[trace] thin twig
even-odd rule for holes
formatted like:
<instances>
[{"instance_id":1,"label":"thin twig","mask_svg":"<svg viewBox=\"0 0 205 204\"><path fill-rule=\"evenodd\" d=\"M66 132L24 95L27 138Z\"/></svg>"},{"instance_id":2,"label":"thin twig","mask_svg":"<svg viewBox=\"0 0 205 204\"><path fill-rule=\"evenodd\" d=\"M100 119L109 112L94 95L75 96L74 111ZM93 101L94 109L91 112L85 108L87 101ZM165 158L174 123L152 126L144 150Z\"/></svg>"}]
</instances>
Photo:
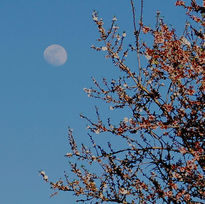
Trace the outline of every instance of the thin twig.
<instances>
[{"instance_id":1,"label":"thin twig","mask_svg":"<svg viewBox=\"0 0 205 204\"><path fill-rule=\"evenodd\" d=\"M133 0L131 0L132 13L133 19L134 30L134 34L136 39L136 44L137 58L139 70L139 83L141 83L141 71L142 73L140 58L140 51L139 42L139 38L143 23L143 0L141 0L141 4L140 17L139 29L137 31L136 20L135 8L134 5Z\"/></svg>"}]
</instances>

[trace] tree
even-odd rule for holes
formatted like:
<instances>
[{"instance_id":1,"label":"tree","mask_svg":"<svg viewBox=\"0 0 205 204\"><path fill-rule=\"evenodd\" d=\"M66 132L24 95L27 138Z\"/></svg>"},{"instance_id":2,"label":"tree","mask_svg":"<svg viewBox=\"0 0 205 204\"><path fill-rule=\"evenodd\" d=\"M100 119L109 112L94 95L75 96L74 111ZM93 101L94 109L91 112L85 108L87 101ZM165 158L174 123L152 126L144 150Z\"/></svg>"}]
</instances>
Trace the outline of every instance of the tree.
<instances>
[{"instance_id":1,"label":"tree","mask_svg":"<svg viewBox=\"0 0 205 204\"><path fill-rule=\"evenodd\" d=\"M141 15L138 25L136 21L134 0L131 0L135 42L127 48L123 49L126 33L119 34L119 28L116 24L117 18L113 18L110 28L106 30L103 24L103 20L99 18L97 12L93 12L92 16L100 35L99 40L100 46L92 46L93 49L107 53L106 57L112 60L113 64L121 71L121 77L110 81L103 79L101 84L93 78L95 88L85 89L88 96L102 100L106 103L111 104L111 109L118 111L124 110L128 115L117 124L113 123L111 117L104 122L96 106L97 121L94 121L85 116L81 115L88 123L90 147L86 147L84 143L79 147L72 133L72 128L68 132L71 153L66 154L70 162L72 177L65 173L65 179L55 182L49 181L44 171L40 172L46 182L50 182L51 188L62 191L72 191L75 196L79 197L78 201L90 203L101 203L105 202L122 203L203 203L205 196L205 157L204 152L205 142L204 138L205 128L205 114L204 110L205 98L205 23L204 19L205 13L205 0L201 6L194 0L187 2L176 0L176 6L183 7L190 21L186 23L183 35L178 36L173 28L169 28L157 12L157 23L154 29L143 24L143 0L141 0ZM136 52L138 71L125 64L129 52ZM96 139L99 135L111 139L103 144L97 144ZM153 39L153 43L145 43L148 37ZM121 145L115 146L115 140L121 141Z\"/></svg>"}]
</instances>

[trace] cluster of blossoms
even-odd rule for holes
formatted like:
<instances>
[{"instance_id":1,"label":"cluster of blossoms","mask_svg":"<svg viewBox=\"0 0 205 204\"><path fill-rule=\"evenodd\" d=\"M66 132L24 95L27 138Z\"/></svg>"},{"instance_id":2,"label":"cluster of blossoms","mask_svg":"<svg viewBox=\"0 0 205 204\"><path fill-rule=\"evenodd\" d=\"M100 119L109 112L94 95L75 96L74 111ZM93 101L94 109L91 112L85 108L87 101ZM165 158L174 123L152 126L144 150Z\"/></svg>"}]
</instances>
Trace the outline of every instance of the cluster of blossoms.
<instances>
[{"instance_id":1,"label":"cluster of blossoms","mask_svg":"<svg viewBox=\"0 0 205 204\"><path fill-rule=\"evenodd\" d=\"M125 49L123 47L126 33L119 34L119 28L116 24L117 18L113 17L109 30L104 28L103 20L98 17L97 13L93 12L93 21L97 26L99 34L99 46L91 46L97 51L107 52L106 58L110 58L115 66L119 68L122 74L119 78L110 81L103 79L101 84L93 77L94 88L84 89L88 96L104 101L112 111L119 111L126 110L127 117L123 117L116 124L113 119L109 118L104 122L96 107L97 120L94 121L83 115L80 116L88 122L89 137L91 147L87 147L83 144L79 147L75 141L71 128L68 133L71 152L64 155L69 159L71 171L75 178L65 175L65 181L50 182L52 188L64 191L71 191L81 199L77 201L88 202L108 202L128 204L141 203L203 203L205 196L205 155L204 151L205 147L204 135L205 131L205 114L204 110L205 98L205 44L204 21L205 7L199 5L193 0L188 7L184 1L176 1L176 5L184 8L189 18L197 24L194 28L190 23L185 26L185 30L183 36L177 36L175 30L170 28L159 18L156 28L151 28L143 24L141 16L138 30L135 21L135 10L133 1L131 0L132 11L134 22L134 35L136 42ZM137 52L138 67L131 68L126 63L129 52ZM153 36L153 45L140 41L140 35ZM41 172L44 180L48 181L48 177ZM142 65L142 61L147 59L147 66ZM97 143L98 138L103 138L103 143Z\"/></svg>"},{"instance_id":2,"label":"cluster of blossoms","mask_svg":"<svg viewBox=\"0 0 205 204\"><path fill-rule=\"evenodd\" d=\"M42 176L44 181L48 182L48 177L45 173L45 171L41 171L39 172L41 176Z\"/></svg>"}]
</instances>

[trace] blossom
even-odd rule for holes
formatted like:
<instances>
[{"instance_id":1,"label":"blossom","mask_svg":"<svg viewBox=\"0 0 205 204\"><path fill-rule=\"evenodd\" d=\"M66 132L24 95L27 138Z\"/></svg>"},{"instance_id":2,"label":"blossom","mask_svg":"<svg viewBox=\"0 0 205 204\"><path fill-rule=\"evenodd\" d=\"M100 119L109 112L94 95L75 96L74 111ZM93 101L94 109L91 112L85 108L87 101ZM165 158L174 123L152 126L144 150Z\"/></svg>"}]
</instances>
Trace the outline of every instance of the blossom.
<instances>
[{"instance_id":1,"label":"blossom","mask_svg":"<svg viewBox=\"0 0 205 204\"><path fill-rule=\"evenodd\" d=\"M145 34L151 30L149 27L145 26L144 27L143 25L142 30Z\"/></svg>"},{"instance_id":2,"label":"blossom","mask_svg":"<svg viewBox=\"0 0 205 204\"><path fill-rule=\"evenodd\" d=\"M91 89L83 88L84 92L88 93L89 94L92 92Z\"/></svg>"},{"instance_id":3,"label":"blossom","mask_svg":"<svg viewBox=\"0 0 205 204\"><path fill-rule=\"evenodd\" d=\"M46 175L42 178L47 182L48 180L48 176Z\"/></svg>"},{"instance_id":4,"label":"blossom","mask_svg":"<svg viewBox=\"0 0 205 204\"><path fill-rule=\"evenodd\" d=\"M189 194L185 194L184 197L185 202L186 201L190 200L190 195Z\"/></svg>"},{"instance_id":5,"label":"blossom","mask_svg":"<svg viewBox=\"0 0 205 204\"><path fill-rule=\"evenodd\" d=\"M93 19L96 23L98 21L97 12L95 11L93 11L92 16Z\"/></svg>"},{"instance_id":6,"label":"blossom","mask_svg":"<svg viewBox=\"0 0 205 204\"><path fill-rule=\"evenodd\" d=\"M170 197L172 197L173 194L172 191L167 191L166 193L165 191L165 196Z\"/></svg>"},{"instance_id":7,"label":"blossom","mask_svg":"<svg viewBox=\"0 0 205 204\"><path fill-rule=\"evenodd\" d=\"M182 193L180 191L178 194L177 192L176 199L178 200L182 197Z\"/></svg>"},{"instance_id":8,"label":"blossom","mask_svg":"<svg viewBox=\"0 0 205 204\"><path fill-rule=\"evenodd\" d=\"M114 109L111 105L109 109L111 110L115 110Z\"/></svg>"},{"instance_id":9,"label":"blossom","mask_svg":"<svg viewBox=\"0 0 205 204\"><path fill-rule=\"evenodd\" d=\"M102 49L101 47L102 51L106 51L107 49L107 47L102 47Z\"/></svg>"},{"instance_id":10,"label":"blossom","mask_svg":"<svg viewBox=\"0 0 205 204\"><path fill-rule=\"evenodd\" d=\"M112 20L113 21L117 21L117 18L114 16Z\"/></svg>"},{"instance_id":11,"label":"blossom","mask_svg":"<svg viewBox=\"0 0 205 204\"><path fill-rule=\"evenodd\" d=\"M178 188L177 184L175 183L170 183L171 188L175 190L179 189Z\"/></svg>"},{"instance_id":12,"label":"blossom","mask_svg":"<svg viewBox=\"0 0 205 204\"><path fill-rule=\"evenodd\" d=\"M174 172L173 175L174 178L180 179L181 177L182 176L178 173Z\"/></svg>"},{"instance_id":13,"label":"blossom","mask_svg":"<svg viewBox=\"0 0 205 204\"><path fill-rule=\"evenodd\" d=\"M201 21L200 18L199 18L195 16L193 16L192 19L197 22L197 23Z\"/></svg>"},{"instance_id":14,"label":"blossom","mask_svg":"<svg viewBox=\"0 0 205 204\"><path fill-rule=\"evenodd\" d=\"M123 120L125 123L129 122L129 120L126 116Z\"/></svg>"},{"instance_id":15,"label":"blossom","mask_svg":"<svg viewBox=\"0 0 205 204\"><path fill-rule=\"evenodd\" d=\"M192 170L195 169L197 169L197 167L195 163L193 162L195 161L190 160L188 161L187 162L187 167Z\"/></svg>"},{"instance_id":16,"label":"blossom","mask_svg":"<svg viewBox=\"0 0 205 204\"><path fill-rule=\"evenodd\" d=\"M165 109L169 112L171 112L173 109L172 105L168 104L164 104Z\"/></svg>"},{"instance_id":17,"label":"blossom","mask_svg":"<svg viewBox=\"0 0 205 204\"><path fill-rule=\"evenodd\" d=\"M126 37L126 32L123 32L122 36L125 37Z\"/></svg>"},{"instance_id":18,"label":"blossom","mask_svg":"<svg viewBox=\"0 0 205 204\"><path fill-rule=\"evenodd\" d=\"M113 30L114 28L115 30L120 28L117 26L113 26Z\"/></svg>"},{"instance_id":19,"label":"blossom","mask_svg":"<svg viewBox=\"0 0 205 204\"><path fill-rule=\"evenodd\" d=\"M180 172L185 172L185 167L180 167L179 170L180 168Z\"/></svg>"},{"instance_id":20,"label":"blossom","mask_svg":"<svg viewBox=\"0 0 205 204\"><path fill-rule=\"evenodd\" d=\"M151 115L150 115L148 119L149 121L153 121L155 118L155 116Z\"/></svg>"},{"instance_id":21,"label":"blossom","mask_svg":"<svg viewBox=\"0 0 205 204\"><path fill-rule=\"evenodd\" d=\"M119 193L124 195L129 193L128 192L128 191L123 188L120 188L119 191Z\"/></svg>"},{"instance_id":22,"label":"blossom","mask_svg":"<svg viewBox=\"0 0 205 204\"><path fill-rule=\"evenodd\" d=\"M195 90L191 89L188 89L187 92L187 94L192 95L195 93Z\"/></svg>"},{"instance_id":23,"label":"blossom","mask_svg":"<svg viewBox=\"0 0 205 204\"><path fill-rule=\"evenodd\" d=\"M145 57L148 61L149 60L152 58L148 53L145 53Z\"/></svg>"},{"instance_id":24,"label":"blossom","mask_svg":"<svg viewBox=\"0 0 205 204\"><path fill-rule=\"evenodd\" d=\"M119 59L119 57L117 53L114 53L113 56L114 58Z\"/></svg>"},{"instance_id":25,"label":"blossom","mask_svg":"<svg viewBox=\"0 0 205 204\"><path fill-rule=\"evenodd\" d=\"M179 6L185 6L185 2L180 0L176 1L176 4L174 5Z\"/></svg>"},{"instance_id":26,"label":"blossom","mask_svg":"<svg viewBox=\"0 0 205 204\"><path fill-rule=\"evenodd\" d=\"M92 156L92 160L95 161L97 158L94 156Z\"/></svg>"},{"instance_id":27,"label":"blossom","mask_svg":"<svg viewBox=\"0 0 205 204\"><path fill-rule=\"evenodd\" d=\"M95 16L93 16L93 20L96 21L98 21L98 18Z\"/></svg>"},{"instance_id":28,"label":"blossom","mask_svg":"<svg viewBox=\"0 0 205 204\"><path fill-rule=\"evenodd\" d=\"M164 37L161 33L157 32L155 32L154 35L155 38L154 41L156 44L164 43Z\"/></svg>"},{"instance_id":29,"label":"blossom","mask_svg":"<svg viewBox=\"0 0 205 204\"><path fill-rule=\"evenodd\" d=\"M45 176L45 171L40 171L40 174L43 176Z\"/></svg>"},{"instance_id":30,"label":"blossom","mask_svg":"<svg viewBox=\"0 0 205 204\"><path fill-rule=\"evenodd\" d=\"M48 177L45 173L45 171L40 171L40 173L42 176L44 181L48 182Z\"/></svg>"},{"instance_id":31,"label":"blossom","mask_svg":"<svg viewBox=\"0 0 205 204\"><path fill-rule=\"evenodd\" d=\"M119 42L121 38L119 34L118 33L116 37Z\"/></svg>"},{"instance_id":32,"label":"blossom","mask_svg":"<svg viewBox=\"0 0 205 204\"><path fill-rule=\"evenodd\" d=\"M183 45L188 45L186 46L191 47L191 44L183 35L180 40L181 41Z\"/></svg>"},{"instance_id":33,"label":"blossom","mask_svg":"<svg viewBox=\"0 0 205 204\"><path fill-rule=\"evenodd\" d=\"M185 154L187 153L187 150L183 147L182 147L179 149L180 153Z\"/></svg>"},{"instance_id":34,"label":"blossom","mask_svg":"<svg viewBox=\"0 0 205 204\"><path fill-rule=\"evenodd\" d=\"M67 157L71 157L72 155L72 153L66 153L65 157L66 156Z\"/></svg>"},{"instance_id":35,"label":"blossom","mask_svg":"<svg viewBox=\"0 0 205 204\"><path fill-rule=\"evenodd\" d=\"M80 152L79 151L75 151L75 155L78 156L80 156Z\"/></svg>"},{"instance_id":36,"label":"blossom","mask_svg":"<svg viewBox=\"0 0 205 204\"><path fill-rule=\"evenodd\" d=\"M99 128L98 130L97 128L94 132L97 134L101 133L100 132Z\"/></svg>"}]
</instances>

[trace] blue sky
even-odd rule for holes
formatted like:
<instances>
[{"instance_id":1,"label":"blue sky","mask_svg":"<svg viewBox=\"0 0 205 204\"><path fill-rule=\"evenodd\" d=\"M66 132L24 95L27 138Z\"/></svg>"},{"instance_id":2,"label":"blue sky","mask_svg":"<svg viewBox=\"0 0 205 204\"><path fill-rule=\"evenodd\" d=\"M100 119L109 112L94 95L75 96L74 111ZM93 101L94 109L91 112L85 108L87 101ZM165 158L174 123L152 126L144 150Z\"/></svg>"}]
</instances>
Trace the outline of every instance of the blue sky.
<instances>
[{"instance_id":1,"label":"blue sky","mask_svg":"<svg viewBox=\"0 0 205 204\"><path fill-rule=\"evenodd\" d=\"M53 198L48 198L51 192L48 185L44 183L38 173L39 170L44 169L51 179L58 179L67 167L67 161L64 157L65 153L69 151L67 137L67 127L71 126L78 136L78 140L83 141L86 136L86 123L80 119L79 114L84 113L91 117L94 116L94 106L99 102L88 98L82 88L91 86L91 75L98 79L108 76L114 76L116 70L109 61L105 60L102 54L91 50L90 46L96 42L97 34L96 28L91 18L92 11L96 9L108 25L114 15L118 18L121 31L126 30L128 37L132 35L132 26L130 5L128 0L28 0L11 0L9 1L1 1L0 8L0 139L0 159L1 163L0 170L1 181L0 190L0 203L5 204L56 204L75 203L71 193L61 193ZM144 0L144 17L146 25L153 25L156 11L160 10L167 23L174 25L177 29L182 30L184 19L183 11L174 7L174 0ZM52 44L60 44L68 51L68 60L66 64L60 67L54 67L46 63L43 57L44 48ZM104 105L100 110L108 110L109 106Z\"/></svg>"}]
</instances>

